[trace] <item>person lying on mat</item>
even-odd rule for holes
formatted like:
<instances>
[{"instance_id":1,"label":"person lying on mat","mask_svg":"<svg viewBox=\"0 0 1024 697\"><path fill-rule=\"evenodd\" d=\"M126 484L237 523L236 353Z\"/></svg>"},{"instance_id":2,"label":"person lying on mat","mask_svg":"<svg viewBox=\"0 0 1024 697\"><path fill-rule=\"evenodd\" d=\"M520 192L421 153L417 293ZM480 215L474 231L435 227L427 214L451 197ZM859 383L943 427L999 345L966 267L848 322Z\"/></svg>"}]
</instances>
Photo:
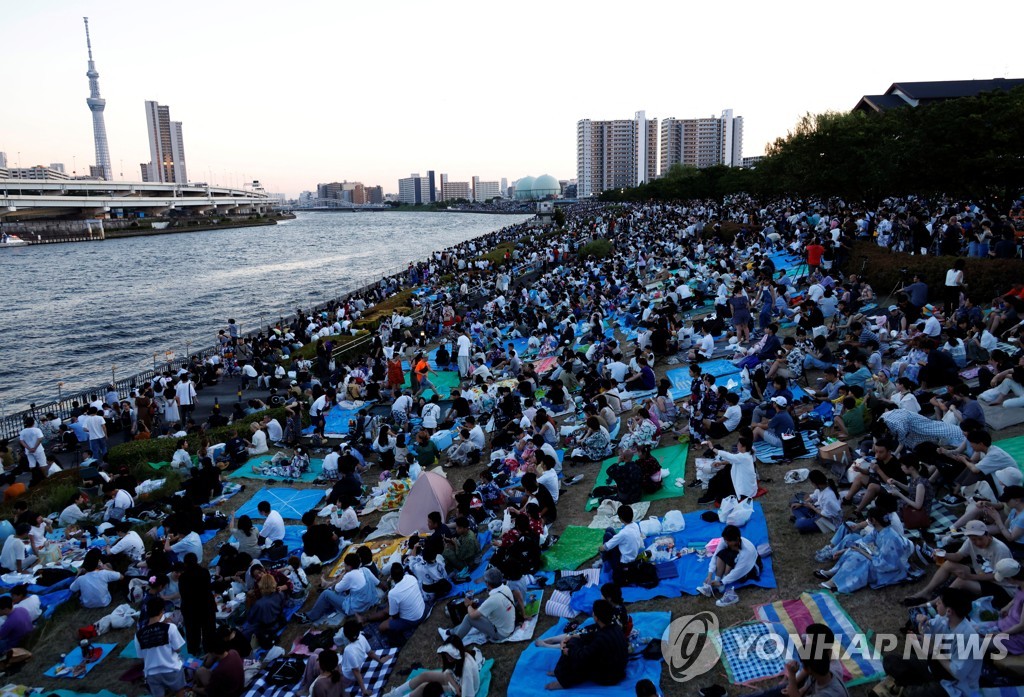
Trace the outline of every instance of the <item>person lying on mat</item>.
<instances>
[{"instance_id":1,"label":"person lying on mat","mask_svg":"<svg viewBox=\"0 0 1024 697\"><path fill-rule=\"evenodd\" d=\"M716 589L723 590L722 597L715 602L718 607L725 607L737 603L739 599L734 587L749 580L758 580L763 568L763 562L754 544L742 536L739 528L733 525L727 525L723 530L720 543L715 554L711 557L708 573L704 583L697 589L700 594L709 597L713 597Z\"/></svg>"},{"instance_id":2,"label":"person lying on mat","mask_svg":"<svg viewBox=\"0 0 1024 697\"><path fill-rule=\"evenodd\" d=\"M616 685L625 679L629 648L622 628L614 623L616 610L610 602L600 599L594 602L593 615L597 629L584 635L571 637L564 642L561 648L561 655L553 671L548 674L557 678L545 686L549 691L570 688L586 682L593 682L605 686Z\"/></svg>"}]
</instances>

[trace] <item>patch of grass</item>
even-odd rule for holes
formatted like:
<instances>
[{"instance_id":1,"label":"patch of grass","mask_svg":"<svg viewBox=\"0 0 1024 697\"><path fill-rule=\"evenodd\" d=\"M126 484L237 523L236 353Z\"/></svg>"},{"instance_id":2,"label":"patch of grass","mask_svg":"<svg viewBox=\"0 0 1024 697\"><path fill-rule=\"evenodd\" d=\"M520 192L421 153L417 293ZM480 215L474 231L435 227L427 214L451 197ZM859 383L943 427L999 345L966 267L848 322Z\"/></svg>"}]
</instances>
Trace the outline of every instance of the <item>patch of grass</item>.
<instances>
[{"instance_id":1,"label":"patch of grass","mask_svg":"<svg viewBox=\"0 0 1024 697\"><path fill-rule=\"evenodd\" d=\"M609 257L612 253L614 248L612 244L609 240L602 238L597 238L579 248L578 253L580 258L585 259L592 256L598 259L603 259Z\"/></svg>"},{"instance_id":2,"label":"patch of grass","mask_svg":"<svg viewBox=\"0 0 1024 697\"><path fill-rule=\"evenodd\" d=\"M382 320L391 317L396 311L400 314L408 314L411 310L413 293L412 289L405 289L375 305L366 312L363 317L353 323L354 328L367 330L376 329Z\"/></svg>"},{"instance_id":3,"label":"patch of grass","mask_svg":"<svg viewBox=\"0 0 1024 697\"><path fill-rule=\"evenodd\" d=\"M27 501L30 510L42 512L59 511L66 507L73 494L77 492L81 483L77 470L67 470L51 476L38 484L30 486L27 492L16 500ZM13 502L0 504L0 518L14 518Z\"/></svg>"},{"instance_id":4,"label":"patch of grass","mask_svg":"<svg viewBox=\"0 0 1024 697\"><path fill-rule=\"evenodd\" d=\"M369 333L364 330L360 330L354 335L332 335L324 339L331 342L335 351L356 340ZM304 359L313 359L316 354L316 342L311 342L306 344L300 349L292 354L293 360Z\"/></svg>"},{"instance_id":5,"label":"patch of grass","mask_svg":"<svg viewBox=\"0 0 1024 697\"><path fill-rule=\"evenodd\" d=\"M503 242L488 252L478 257L478 259L484 259L489 261L492 266L500 266L507 263L505 257L506 252L511 255L515 249L514 243L510 242Z\"/></svg>"}]
</instances>

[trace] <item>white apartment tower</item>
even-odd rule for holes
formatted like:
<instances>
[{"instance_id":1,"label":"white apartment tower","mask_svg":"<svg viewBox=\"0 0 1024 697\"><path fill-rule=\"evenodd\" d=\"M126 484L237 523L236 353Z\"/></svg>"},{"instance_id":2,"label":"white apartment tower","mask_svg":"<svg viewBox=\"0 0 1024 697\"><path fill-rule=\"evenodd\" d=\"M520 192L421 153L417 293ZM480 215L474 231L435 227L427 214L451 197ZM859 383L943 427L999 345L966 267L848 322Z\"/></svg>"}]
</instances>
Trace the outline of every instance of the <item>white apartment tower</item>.
<instances>
[{"instance_id":1,"label":"white apartment tower","mask_svg":"<svg viewBox=\"0 0 1024 697\"><path fill-rule=\"evenodd\" d=\"M181 122L171 121L169 115L169 107L161 105L154 101L146 101L147 130L149 135L151 158L149 165L143 165L144 179L150 182L188 184L184 154Z\"/></svg>"},{"instance_id":2,"label":"white apartment tower","mask_svg":"<svg viewBox=\"0 0 1024 697\"><path fill-rule=\"evenodd\" d=\"M658 119L647 119L645 111L638 111L632 120L618 120L598 121L587 119L579 121L577 127L577 164L578 196L582 198L596 195L607 189L632 187L653 180L657 175Z\"/></svg>"},{"instance_id":3,"label":"white apartment tower","mask_svg":"<svg viewBox=\"0 0 1024 697\"><path fill-rule=\"evenodd\" d=\"M687 119L666 118L662 123L660 137L660 174L664 176L674 164L703 168L717 165L742 166L742 137L743 117L734 117L732 109L727 109L718 117Z\"/></svg>"}]
</instances>

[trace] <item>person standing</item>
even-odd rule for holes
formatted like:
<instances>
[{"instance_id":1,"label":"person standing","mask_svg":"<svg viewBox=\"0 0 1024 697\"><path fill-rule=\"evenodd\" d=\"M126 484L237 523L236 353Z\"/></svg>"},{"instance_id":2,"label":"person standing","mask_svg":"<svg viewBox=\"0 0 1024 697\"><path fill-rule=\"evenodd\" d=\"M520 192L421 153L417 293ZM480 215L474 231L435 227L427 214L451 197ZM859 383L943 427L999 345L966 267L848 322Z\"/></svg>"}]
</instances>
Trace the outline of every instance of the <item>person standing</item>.
<instances>
[{"instance_id":1,"label":"person standing","mask_svg":"<svg viewBox=\"0 0 1024 697\"><path fill-rule=\"evenodd\" d=\"M96 460L101 462L105 460L105 457L109 449L107 445L107 431L106 422L102 412L95 407L90 406L87 412L88 416L85 423L85 427L89 437L89 447L93 456Z\"/></svg>"},{"instance_id":2,"label":"person standing","mask_svg":"<svg viewBox=\"0 0 1024 697\"><path fill-rule=\"evenodd\" d=\"M194 410L197 394L194 386L188 373L183 373L180 377L178 384L174 387L175 393L175 400L179 406L180 410L180 417L183 425L186 423Z\"/></svg>"},{"instance_id":3,"label":"person standing","mask_svg":"<svg viewBox=\"0 0 1024 697\"><path fill-rule=\"evenodd\" d=\"M458 350L457 361L460 378L468 378L470 371L470 356L472 343L467 330L464 327L462 332L457 339Z\"/></svg>"},{"instance_id":4,"label":"person standing","mask_svg":"<svg viewBox=\"0 0 1024 697\"><path fill-rule=\"evenodd\" d=\"M46 469L48 465L45 450L43 443L44 437L42 430L37 427L33 417L29 416L23 420L24 427L19 436L19 442L27 459L31 474L31 483L35 484L46 478Z\"/></svg>"},{"instance_id":5,"label":"person standing","mask_svg":"<svg viewBox=\"0 0 1024 697\"><path fill-rule=\"evenodd\" d=\"M183 697L185 690L185 680L182 661L179 651L186 643L175 624L163 621L165 604L161 602L149 602L145 608L147 623L137 631L134 641L137 655L143 659L145 680L153 697L164 697L168 695Z\"/></svg>"},{"instance_id":6,"label":"person standing","mask_svg":"<svg viewBox=\"0 0 1024 697\"><path fill-rule=\"evenodd\" d=\"M184 554L184 568L178 582L181 599L181 610L185 629L188 651L191 655L198 656L202 646L211 651L216 628L216 609L209 571L198 563L196 555L192 552Z\"/></svg>"}]
</instances>

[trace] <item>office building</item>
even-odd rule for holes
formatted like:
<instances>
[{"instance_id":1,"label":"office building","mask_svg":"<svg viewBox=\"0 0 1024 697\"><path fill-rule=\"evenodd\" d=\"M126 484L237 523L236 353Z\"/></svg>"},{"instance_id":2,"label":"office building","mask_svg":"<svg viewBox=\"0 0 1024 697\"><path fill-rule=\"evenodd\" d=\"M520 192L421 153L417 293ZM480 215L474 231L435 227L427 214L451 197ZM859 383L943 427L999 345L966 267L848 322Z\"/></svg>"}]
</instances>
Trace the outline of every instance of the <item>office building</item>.
<instances>
[{"instance_id":1,"label":"office building","mask_svg":"<svg viewBox=\"0 0 1024 697\"><path fill-rule=\"evenodd\" d=\"M508 182L507 178L503 177L500 181L500 193L502 197L506 197L508 190Z\"/></svg>"},{"instance_id":2,"label":"office building","mask_svg":"<svg viewBox=\"0 0 1024 697\"><path fill-rule=\"evenodd\" d=\"M184 152L181 122L170 120L169 107L159 104L155 101L146 101L145 105L151 157L147 173L144 177L144 181L164 183L175 183L188 184Z\"/></svg>"},{"instance_id":3,"label":"office building","mask_svg":"<svg viewBox=\"0 0 1024 697\"><path fill-rule=\"evenodd\" d=\"M762 156L752 156L744 157L742 161L742 167L747 168L754 169L759 163L765 159L765 156L761 155Z\"/></svg>"},{"instance_id":4,"label":"office building","mask_svg":"<svg viewBox=\"0 0 1024 697\"><path fill-rule=\"evenodd\" d=\"M382 187L378 185L378 186L365 187L367 203L372 204L382 204L384 201L384 193Z\"/></svg>"},{"instance_id":5,"label":"office building","mask_svg":"<svg viewBox=\"0 0 1024 697\"><path fill-rule=\"evenodd\" d=\"M472 177L473 187L472 193L474 202L485 202L491 199L501 197L501 184L497 181L481 181L479 176Z\"/></svg>"},{"instance_id":6,"label":"office building","mask_svg":"<svg viewBox=\"0 0 1024 697\"><path fill-rule=\"evenodd\" d=\"M633 187L652 180L657 176L658 145L657 141L658 119L647 119L645 111L637 111L633 120L612 120L604 121L585 119L578 122L577 131L577 175L580 197L594 196L608 189Z\"/></svg>"},{"instance_id":7,"label":"office building","mask_svg":"<svg viewBox=\"0 0 1024 697\"><path fill-rule=\"evenodd\" d=\"M447 181L442 184L441 201L449 201L459 199L463 199L469 201L473 200L472 188L470 182L457 182Z\"/></svg>"},{"instance_id":8,"label":"office building","mask_svg":"<svg viewBox=\"0 0 1024 697\"><path fill-rule=\"evenodd\" d=\"M416 173L412 174L407 178L400 179L398 199L400 203L410 205L418 205L430 203L437 200L435 188L434 171L428 171L428 176L423 177Z\"/></svg>"},{"instance_id":9,"label":"office building","mask_svg":"<svg viewBox=\"0 0 1024 697\"><path fill-rule=\"evenodd\" d=\"M742 140L743 122L742 117L734 117L732 109L727 109L718 117L687 119L666 118L662 121L660 139L660 173L663 177L674 164L702 168L717 165L742 166Z\"/></svg>"},{"instance_id":10,"label":"office building","mask_svg":"<svg viewBox=\"0 0 1024 697\"><path fill-rule=\"evenodd\" d=\"M58 180L69 180L72 178L63 171L59 171L43 165L37 165L35 166L22 168L18 167L9 169L9 178L16 179Z\"/></svg>"}]
</instances>

